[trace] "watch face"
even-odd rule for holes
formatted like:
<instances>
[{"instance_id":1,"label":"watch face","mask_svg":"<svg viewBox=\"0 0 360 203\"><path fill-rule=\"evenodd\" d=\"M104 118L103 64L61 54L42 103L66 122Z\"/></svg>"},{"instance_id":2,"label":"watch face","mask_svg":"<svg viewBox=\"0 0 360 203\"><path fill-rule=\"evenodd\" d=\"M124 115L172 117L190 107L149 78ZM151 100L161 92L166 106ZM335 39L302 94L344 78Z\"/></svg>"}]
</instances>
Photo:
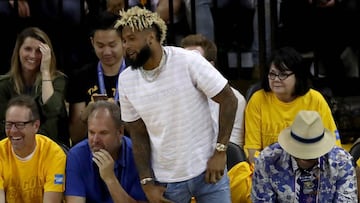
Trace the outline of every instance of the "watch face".
<instances>
[{"instance_id":1,"label":"watch face","mask_svg":"<svg viewBox=\"0 0 360 203\"><path fill-rule=\"evenodd\" d=\"M219 143L217 143L216 146L216 150L220 152L222 152L226 151L227 147L226 145Z\"/></svg>"}]
</instances>

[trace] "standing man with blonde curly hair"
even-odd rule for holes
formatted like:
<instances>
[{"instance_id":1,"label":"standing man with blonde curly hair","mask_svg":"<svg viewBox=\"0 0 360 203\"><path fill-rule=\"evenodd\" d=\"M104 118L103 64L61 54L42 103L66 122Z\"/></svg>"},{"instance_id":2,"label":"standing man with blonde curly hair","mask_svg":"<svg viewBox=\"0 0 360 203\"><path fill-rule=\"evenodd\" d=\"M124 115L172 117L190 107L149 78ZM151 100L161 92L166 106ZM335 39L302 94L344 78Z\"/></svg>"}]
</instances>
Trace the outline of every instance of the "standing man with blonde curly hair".
<instances>
[{"instance_id":1,"label":"standing man with blonde curly hair","mask_svg":"<svg viewBox=\"0 0 360 203\"><path fill-rule=\"evenodd\" d=\"M125 70L119 77L119 92L122 117L133 141L133 151L143 190L150 202L189 202L193 195L199 203L208 203L217 202L230 203L229 180L226 171L226 150L233 124L237 107L237 101L226 79L204 58L197 53L176 47L162 46L166 35L166 26L163 20L157 14L138 7L134 7L124 12L120 12L121 17L115 25L122 35L125 57L131 67ZM210 98L219 104L219 134L214 133L208 99Z\"/></svg>"}]
</instances>

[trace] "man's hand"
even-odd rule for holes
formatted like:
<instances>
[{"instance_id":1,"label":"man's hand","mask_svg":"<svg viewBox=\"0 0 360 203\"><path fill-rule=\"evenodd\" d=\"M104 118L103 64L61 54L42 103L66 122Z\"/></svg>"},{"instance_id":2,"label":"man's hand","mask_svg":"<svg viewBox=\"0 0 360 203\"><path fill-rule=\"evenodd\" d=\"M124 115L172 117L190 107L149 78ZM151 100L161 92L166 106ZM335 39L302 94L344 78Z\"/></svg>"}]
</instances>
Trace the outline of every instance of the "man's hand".
<instances>
[{"instance_id":1,"label":"man's hand","mask_svg":"<svg viewBox=\"0 0 360 203\"><path fill-rule=\"evenodd\" d=\"M116 177L114 171L114 161L110 154L106 150L102 149L101 149L98 151L93 153L93 157L92 159L96 164L98 166L100 175L102 179L105 183L108 181L114 180L114 177L116 180Z\"/></svg>"},{"instance_id":2,"label":"man's hand","mask_svg":"<svg viewBox=\"0 0 360 203\"><path fill-rule=\"evenodd\" d=\"M158 185L156 185L149 183L142 187L145 193L147 198L150 203L172 203L170 200L166 199L163 195L166 189L165 187Z\"/></svg>"},{"instance_id":3,"label":"man's hand","mask_svg":"<svg viewBox=\"0 0 360 203\"><path fill-rule=\"evenodd\" d=\"M30 10L27 0L19 0L18 3L18 13L19 17L30 17L31 13L30 15ZM14 8L14 0L9 0L10 5Z\"/></svg>"},{"instance_id":4,"label":"man's hand","mask_svg":"<svg viewBox=\"0 0 360 203\"><path fill-rule=\"evenodd\" d=\"M217 182L221 179L224 174L224 171L226 163L226 152L219 152L215 151L212 157L208 160L207 165L207 169L205 175L205 182L209 183L213 183L213 184Z\"/></svg>"}]
</instances>

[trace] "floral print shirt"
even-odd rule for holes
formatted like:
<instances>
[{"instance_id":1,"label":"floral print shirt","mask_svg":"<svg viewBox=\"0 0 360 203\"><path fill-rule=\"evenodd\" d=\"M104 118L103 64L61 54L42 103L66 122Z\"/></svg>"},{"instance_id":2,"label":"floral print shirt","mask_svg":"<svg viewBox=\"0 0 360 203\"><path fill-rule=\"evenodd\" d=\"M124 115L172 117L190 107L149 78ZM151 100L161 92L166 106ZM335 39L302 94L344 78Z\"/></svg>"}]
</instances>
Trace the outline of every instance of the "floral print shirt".
<instances>
[{"instance_id":1,"label":"floral print shirt","mask_svg":"<svg viewBox=\"0 0 360 203\"><path fill-rule=\"evenodd\" d=\"M255 162L255 170L252 179L252 187L251 196L253 203L262 202L266 202L295 203L299 202L297 194L298 187L297 180L299 177L299 169L294 158L281 148L281 147L277 142L264 149L256 159ZM319 180L317 189L316 202L322 203L333 202L339 202L354 203L358 202L357 197L357 186L355 168L354 168L351 155L343 149L335 145L330 152L319 158L319 163L317 167L314 167L315 173L318 173Z\"/></svg>"}]
</instances>

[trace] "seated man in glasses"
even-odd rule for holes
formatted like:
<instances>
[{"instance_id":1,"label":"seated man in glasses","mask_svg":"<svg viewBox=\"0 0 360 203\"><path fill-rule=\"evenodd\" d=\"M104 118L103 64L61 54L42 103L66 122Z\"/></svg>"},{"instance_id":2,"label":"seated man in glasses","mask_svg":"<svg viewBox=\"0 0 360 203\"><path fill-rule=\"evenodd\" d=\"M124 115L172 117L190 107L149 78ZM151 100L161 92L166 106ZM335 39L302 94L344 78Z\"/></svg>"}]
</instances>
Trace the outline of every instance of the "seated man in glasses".
<instances>
[{"instance_id":1,"label":"seated man in glasses","mask_svg":"<svg viewBox=\"0 0 360 203\"><path fill-rule=\"evenodd\" d=\"M64 179L66 156L64 152L60 146L49 138L43 135L37 134L40 124L40 118L37 105L32 97L21 95L11 99L8 104L4 123L7 137L0 142L0 202L14 202L31 203L35 202L52 203L62 203L64 187Z\"/></svg>"},{"instance_id":2,"label":"seated man in glasses","mask_svg":"<svg viewBox=\"0 0 360 203\"><path fill-rule=\"evenodd\" d=\"M294 49L290 47L284 47L275 51L270 59L270 65L264 68L264 76L261 82L261 89L255 92L249 100L245 109L245 144L244 148L248 150L249 160L253 164L255 153L276 142L280 131L289 126L294 119L296 114L301 110L313 110L318 112L323 120L325 127L331 131L336 138L336 144L341 146L339 133L335 124L331 111L327 102L320 92L310 88L310 73L308 68L304 65L302 56Z\"/></svg>"}]
</instances>

